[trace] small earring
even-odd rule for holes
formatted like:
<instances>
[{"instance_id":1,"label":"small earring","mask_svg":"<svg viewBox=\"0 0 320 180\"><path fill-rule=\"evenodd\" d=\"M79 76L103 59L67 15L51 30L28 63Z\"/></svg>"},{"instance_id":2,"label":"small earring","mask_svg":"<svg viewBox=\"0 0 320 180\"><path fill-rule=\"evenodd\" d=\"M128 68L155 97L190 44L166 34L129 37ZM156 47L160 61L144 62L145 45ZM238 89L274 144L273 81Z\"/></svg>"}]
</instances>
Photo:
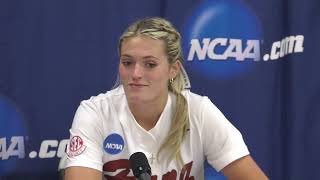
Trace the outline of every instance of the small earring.
<instances>
[{"instance_id":1,"label":"small earring","mask_svg":"<svg viewBox=\"0 0 320 180\"><path fill-rule=\"evenodd\" d=\"M172 77L169 81L170 83L171 84L172 84L174 80Z\"/></svg>"}]
</instances>

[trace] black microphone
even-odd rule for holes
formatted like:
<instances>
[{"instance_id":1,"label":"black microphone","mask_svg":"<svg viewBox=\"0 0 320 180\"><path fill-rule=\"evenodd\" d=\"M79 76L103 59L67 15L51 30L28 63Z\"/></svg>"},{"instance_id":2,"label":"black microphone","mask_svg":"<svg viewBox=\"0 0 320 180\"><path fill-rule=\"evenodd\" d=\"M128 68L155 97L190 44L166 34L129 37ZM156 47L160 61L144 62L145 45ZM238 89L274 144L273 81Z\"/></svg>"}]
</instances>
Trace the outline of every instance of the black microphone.
<instances>
[{"instance_id":1,"label":"black microphone","mask_svg":"<svg viewBox=\"0 0 320 180\"><path fill-rule=\"evenodd\" d=\"M144 153L140 152L135 152L135 153L131 155L129 159L134 176L140 180L151 180L151 168L146 157Z\"/></svg>"}]
</instances>

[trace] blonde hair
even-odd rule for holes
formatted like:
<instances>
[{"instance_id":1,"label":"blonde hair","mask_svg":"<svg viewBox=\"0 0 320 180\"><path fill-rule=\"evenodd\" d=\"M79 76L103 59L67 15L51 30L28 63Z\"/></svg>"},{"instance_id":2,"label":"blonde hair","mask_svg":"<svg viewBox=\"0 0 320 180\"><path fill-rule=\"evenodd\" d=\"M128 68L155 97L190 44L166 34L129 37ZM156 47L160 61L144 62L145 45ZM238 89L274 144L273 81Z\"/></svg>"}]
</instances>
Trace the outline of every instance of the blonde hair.
<instances>
[{"instance_id":1,"label":"blonde hair","mask_svg":"<svg viewBox=\"0 0 320 180\"><path fill-rule=\"evenodd\" d=\"M164 19L159 17L149 18L140 20L130 25L120 38L118 50L120 55L123 41L129 38L139 36L143 36L158 40L162 40L165 44L166 53L168 58L169 64L173 64L178 60L182 63L183 58L181 44L181 37L179 33L173 26L171 23ZM168 81L168 89L176 95L176 104L170 129L169 133L164 142L160 147L158 154L163 150L169 150L168 163L175 158L180 166L185 162L183 162L180 149L188 128L189 128L188 111L187 102L185 98L181 93L185 86L184 78L181 70L173 80Z\"/></svg>"}]
</instances>

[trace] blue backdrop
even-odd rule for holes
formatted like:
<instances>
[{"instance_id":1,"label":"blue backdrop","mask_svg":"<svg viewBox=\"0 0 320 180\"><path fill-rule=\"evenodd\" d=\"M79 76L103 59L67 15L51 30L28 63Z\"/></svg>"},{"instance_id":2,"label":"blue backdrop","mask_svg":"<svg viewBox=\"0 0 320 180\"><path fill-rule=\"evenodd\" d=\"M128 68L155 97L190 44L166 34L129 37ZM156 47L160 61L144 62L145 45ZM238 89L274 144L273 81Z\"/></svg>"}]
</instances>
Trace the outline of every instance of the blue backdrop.
<instances>
[{"instance_id":1,"label":"blue backdrop","mask_svg":"<svg viewBox=\"0 0 320 180\"><path fill-rule=\"evenodd\" d=\"M118 38L128 25L139 18L154 16L165 17L173 23L183 36L184 63L192 84L192 91L209 97L235 126L241 131L253 157L271 179L282 180L298 180L317 179L320 161L320 140L320 78L318 70L320 66L320 53L319 49L320 35L320 0L273 0L265 1L243 0L182 0L178 1L160 0L141 0L137 1L125 0L74 0L66 1L32 0L28 1L18 0L0 0L0 179L58 179L57 165L64 152L68 136L68 129L71 125L74 113L80 101L106 91L111 88L116 79L118 60L117 50ZM225 179L207 166L206 179Z\"/></svg>"}]
</instances>

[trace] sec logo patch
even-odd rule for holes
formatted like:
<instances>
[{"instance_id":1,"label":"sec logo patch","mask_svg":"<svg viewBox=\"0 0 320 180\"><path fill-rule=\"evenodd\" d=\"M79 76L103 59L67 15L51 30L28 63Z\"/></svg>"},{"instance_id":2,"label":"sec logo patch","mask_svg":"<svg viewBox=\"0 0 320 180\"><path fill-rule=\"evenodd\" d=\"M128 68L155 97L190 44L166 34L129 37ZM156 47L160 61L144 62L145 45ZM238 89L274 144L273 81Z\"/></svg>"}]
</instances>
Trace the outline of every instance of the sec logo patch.
<instances>
[{"instance_id":1,"label":"sec logo patch","mask_svg":"<svg viewBox=\"0 0 320 180\"><path fill-rule=\"evenodd\" d=\"M70 141L69 144L67 155L70 157L76 156L81 154L86 148L86 144L85 146L84 142L80 136L73 136Z\"/></svg>"}]
</instances>

